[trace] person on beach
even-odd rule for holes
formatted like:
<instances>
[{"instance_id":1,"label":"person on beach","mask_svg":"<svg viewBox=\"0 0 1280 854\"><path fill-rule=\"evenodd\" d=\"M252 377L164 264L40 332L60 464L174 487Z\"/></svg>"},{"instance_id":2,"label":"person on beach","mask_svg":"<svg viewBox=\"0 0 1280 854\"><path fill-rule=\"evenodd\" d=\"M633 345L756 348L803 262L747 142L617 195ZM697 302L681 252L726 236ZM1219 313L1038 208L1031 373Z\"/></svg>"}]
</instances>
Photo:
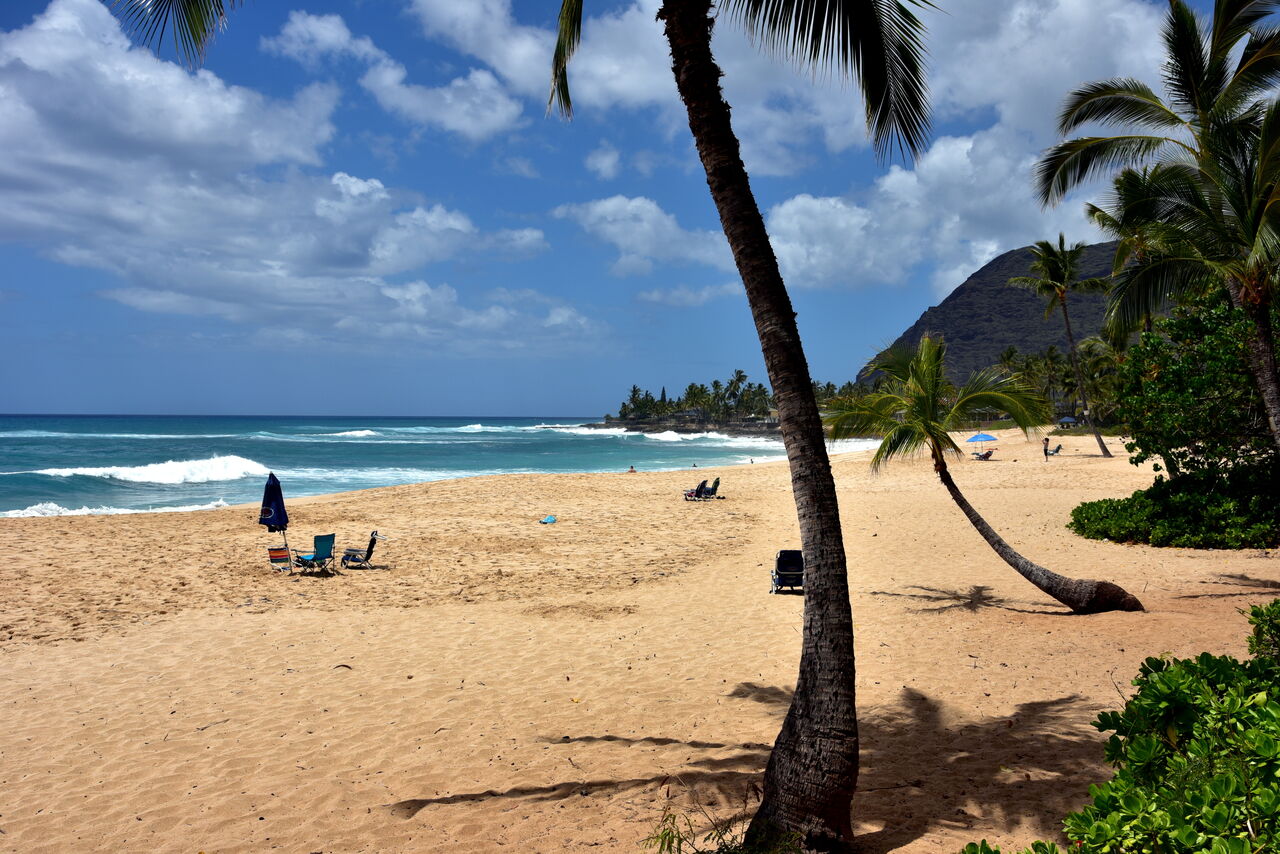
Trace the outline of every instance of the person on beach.
<instances>
[{"instance_id":1,"label":"person on beach","mask_svg":"<svg viewBox=\"0 0 1280 854\"><path fill-rule=\"evenodd\" d=\"M627 473L637 473L635 468L632 464L627 471Z\"/></svg>"},{"instance_id":2,"label":"person on beach","mask_svg":"<svg viewBox=\"0 0 1280 854\"><path fill-rule=\"evenodd\" d=\"M1048 437L1044 437L1042 443L1042 449L1044 458L1044 462L1048 462L1049 457L1050 453L1049 445L1050 441Z\"/></svg>"}]
</instances>

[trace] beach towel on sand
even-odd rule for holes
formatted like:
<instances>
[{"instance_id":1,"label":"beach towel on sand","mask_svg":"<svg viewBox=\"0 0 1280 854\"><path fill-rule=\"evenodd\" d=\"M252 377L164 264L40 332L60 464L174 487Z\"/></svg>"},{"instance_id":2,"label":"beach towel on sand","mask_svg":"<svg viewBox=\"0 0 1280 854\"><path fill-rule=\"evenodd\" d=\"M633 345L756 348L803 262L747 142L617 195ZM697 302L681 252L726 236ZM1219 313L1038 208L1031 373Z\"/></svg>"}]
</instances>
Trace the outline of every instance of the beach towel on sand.
<instances>
[{"instance_id":1,"label":"beach towel on sand","mask_svg":"<svg viewBox=\"0 0 1280 854\"><path fill-rule=\"evenodd\" d=\"M548 516L538 521L541 524L551 524L557 521L556 517L552 515L548 515Z\"/></svg>"}]
</instances>

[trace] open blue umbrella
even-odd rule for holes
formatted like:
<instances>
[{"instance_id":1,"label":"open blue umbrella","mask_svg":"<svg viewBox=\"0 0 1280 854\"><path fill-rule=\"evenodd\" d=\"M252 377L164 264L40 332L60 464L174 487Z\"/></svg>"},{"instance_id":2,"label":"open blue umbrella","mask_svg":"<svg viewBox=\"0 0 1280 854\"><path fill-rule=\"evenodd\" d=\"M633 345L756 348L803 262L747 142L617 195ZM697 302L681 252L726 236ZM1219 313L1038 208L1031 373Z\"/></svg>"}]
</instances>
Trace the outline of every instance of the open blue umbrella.
<instances>
[{"instance_id":1,"label":"open blue umbrella","mask_svg":"<svg viewBox=\"0 0 1280 854\"><path fill-rule=\"evenodd\" d=\"M288 549L286 531L288 524L288 517L285 506L280 482L273 472L268 474L258 523L266 526L268 531L272 533L281 532L285 541L285 548Z\"/></svg>"},{"instance_id":2,"label":"open blue umbrella","mask_svg":"<svg viewBox=\"0 0 1280 854\"><path fill-rule=\"evenodd\" d=\"M967 443L975 443L973 442L984 443L980 446L985 453L985 442L990 441L997 441L996 437L985 433L978 433L966 440ZM973 452L976 454L979 452Z\"/></svg>"}]
</instances>

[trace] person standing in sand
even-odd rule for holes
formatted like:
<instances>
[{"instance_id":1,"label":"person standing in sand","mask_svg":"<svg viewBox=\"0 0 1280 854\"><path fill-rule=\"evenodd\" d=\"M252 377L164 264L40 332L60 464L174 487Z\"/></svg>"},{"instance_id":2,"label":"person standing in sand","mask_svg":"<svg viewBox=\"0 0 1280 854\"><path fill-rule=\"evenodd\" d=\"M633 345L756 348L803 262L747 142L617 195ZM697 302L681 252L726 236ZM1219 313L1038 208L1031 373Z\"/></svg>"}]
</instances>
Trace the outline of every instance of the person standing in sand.
<instances>
[{"instance_id":1,"label":"person standing in sand","mask_svg":"<svg viewBox=\"0 0 1280 854\"><path fill-rule=\"evenodd\" d=\"M1049 439L1047 436L1042 439L1042 448L1044 460L1047 464L1049 457Z\"/></svg>"}]
</instances>

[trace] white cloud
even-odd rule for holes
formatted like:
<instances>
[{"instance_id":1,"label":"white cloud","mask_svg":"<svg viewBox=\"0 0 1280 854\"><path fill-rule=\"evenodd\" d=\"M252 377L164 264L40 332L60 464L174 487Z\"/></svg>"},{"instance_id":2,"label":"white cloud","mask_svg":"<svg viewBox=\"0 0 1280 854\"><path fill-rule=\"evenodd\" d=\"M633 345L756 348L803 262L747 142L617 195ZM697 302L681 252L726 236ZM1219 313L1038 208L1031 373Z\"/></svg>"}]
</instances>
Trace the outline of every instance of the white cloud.
<instances>
[{"instance_id":1,"label":"white cloud","mask_svg":"<svg viewBox=\"0 0 1280 854\"><path fill-rule=\"evenodd\" d=\"M590 171L603 180L609 180L615 178L619 172L620 160L620 153L610 142L604 141L596 149L589 153L585 160L585 165Z\"/></svg>"},{"instance_id":2,"label":"white cloud","mask_svg":"<svg viewBox=\"0 0 1280 854\"><path fill-rule=\"evenodd\" d=\"M236 323L295 329L314 337L355 325L383 337L401 335L450 343L455 349L490 344L505 350L554 341L586 341L594 326L547 325L548 316L567 317L565 301L549 296L533 310L507 305L501 297L446 291L398 291L392 277L420 276L423 266L454 258L493 260L545 250L544 234L536 228L492 230L479 227L466 213L387 185L375 176L313 170L334 132L331 118L338 94L331 86L309 86L285 101L225 83L209 70L191 73L130 44L109 11L98 0L56 0L29 27L0 33L0 192L0 241L26 244L65 264L108 271L123 281L101 295L141 311L219 317ZM309 42L318 46L351 42L331 25Z\"/></svg>"},{"instance_id":3,"label":"white cloud","mask_svg":"<svg viewBox=\"0 0 1280 854\"><path fill-rule=\"evenodd\" d=\"M718 285L713 285L696 288L684 286L668 289L654 289L638 293L637 298L643 301L679 307L698 307L720 297L740 296L744 294L742 284L735 282Z\"/></svg>"},{"instance_id":4,"label":"white cloud","mask_svg":"<svg viewBox=\"0 0 1280 854\"><path fill-rule=\"evenodd\" d=\"M945 294L997 253L1064 231L1074 239L1100 239L1085 219L1079 204L1066 204L1045 212L1034 197L1030 177L1036 156L1025 153L999 128L964 137L943 137L934 143L911 171L896 166L878 180L871 191L861 198L796 196L771 208L767 215L768 228L787 282L799 286L863 286L898 282L920 265L936 270L930 278L938 294Z\"/></svg>"},{"instance_id":5,"label":"white cloud","mask_svg":"<svg viewBox=\"0 0 1280 854\"><path fill-rule=\"evenodd\" d=\"M616 195L608 198L580 204L561 205L553 210L555 217L572 219L589 233L615 246L621 254L611 269L617 275L647 274L655 261L680 262L708 265L723 270L733 270L733 262L722 232L688 231L681 228L673 215L663 211L651 198Z\"/></svg>"},{"instance_id":6,"label":"white cloud","mask_svg":"<svg viewBox=\"0 0 1280 854\"><path fill-rule=\"evenodd\" d=\"M360 82L384 110L418 126L443 129L473 141L481 141L522 125L522 107L491 72L485 69L474 69L442 86L431 87L406 82L408 71L366 37L355 37L340 16L331 14L320 16L294 10L278 36L261 39L264 50L294 59L309 68L316 68L321 60L329 58L351 58L369 65Z\"/></svg>"}]
</instances>

